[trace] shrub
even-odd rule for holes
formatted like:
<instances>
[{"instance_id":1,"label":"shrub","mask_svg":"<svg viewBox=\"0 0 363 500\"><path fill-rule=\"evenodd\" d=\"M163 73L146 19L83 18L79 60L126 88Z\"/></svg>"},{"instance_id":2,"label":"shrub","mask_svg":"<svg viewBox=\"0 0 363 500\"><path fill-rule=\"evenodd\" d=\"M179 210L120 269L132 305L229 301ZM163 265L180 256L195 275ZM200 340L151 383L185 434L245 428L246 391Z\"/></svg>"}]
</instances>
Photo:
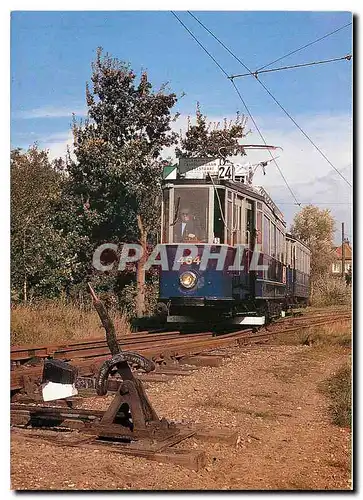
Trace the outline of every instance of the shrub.
<instances>
[{"instance_id":1,"label":"shrub","mask_svg":"<svg viewBox=\"0 0 363 500\"><path fill-rule=\"evenodd\" d=\"M323 383L320 389L330 398L331 402L329 409L334 423L342 427L351 427L352 388L351 379L351 367L347 364L344 365L334 374Z\"/></svg>"},{"instance_id":2,"label":"shrub","mask_svg":"<svg viewBox=\"0 0 363 500\"><path fill-rule=\"evenodd\" d=\"M131 282L123 287L123 288L119 294L119 305L120 309L125 316L129 319L135 316L135 302L137 290L136 282ZM145 315L149 316L153 315L157 301L158 295L158 282L156 278L154 278L145 283Z\"/></svg>"},{"instance_id":3,"label":"shrub","mask_svg":"<svg viewBox=\"0 0 363 500\"><path fill-rule=\"evenodd\" d=\"M323 276L316 279L312 284L311 305L316 306L348 305L351 301L351 288L347 286L344 279L330 276Z\"/></svg>"}]
</instances>

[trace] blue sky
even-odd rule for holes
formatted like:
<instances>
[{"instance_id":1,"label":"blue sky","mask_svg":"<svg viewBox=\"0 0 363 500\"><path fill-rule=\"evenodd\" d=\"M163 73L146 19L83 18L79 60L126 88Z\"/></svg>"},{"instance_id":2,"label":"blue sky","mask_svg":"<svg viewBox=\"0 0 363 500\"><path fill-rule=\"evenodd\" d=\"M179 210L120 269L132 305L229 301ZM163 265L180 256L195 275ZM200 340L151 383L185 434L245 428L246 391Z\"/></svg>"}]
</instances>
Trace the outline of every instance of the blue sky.
<instances>
[{"instance_id":1,"label":"blue sky","mask_svg":"<svg viewBox=\"0 0 363 500\"><path fill-rule=\"evenodd\" d=\"M175 109L181 113L181 126L186 115L194 113L196 101L200 102L204 113L213 119L233 116L237 110L244 114L244 108L230 83L215 64L168 11L122 11L20 12L11 15L11 146L26 148L36 140L41 147L48 147L52 156L64 153L67 143L71 143L70 128L72 111L80 118L85 112L85 85L91 75L91 63L99 46L121 60L128 61L136 72L147 69L152 83L157 87L166 81L175 93L186 93ZM351 180L351 150L352 62L341 61L330 64L274 73L261 76L263 82L338 168ZM192 12L249 67L253 70L352 21L350 12L243 12ZM350 212L351 190L305 139L252 77L234 80L268 142L277 143L285 149L280 161L287 181L299 191L300 201L304 202L314 195L314 179L328 177L328 185L335 181L340 193L339 203L347 203L344 207L323 196L324 188L319 187L320 203L330 203L338 218L344 217L350 232ZM351 26L277 63L274 67L340 57L352 52ZM244 69L186 12L177 12L180 17L229 74L244 73ZM278 173L271 170L271 174L260 179L287 205L294 201ZM249 121L253 134L249 136L250 142L262 142ZM289 220L297 211L287 209Z\"/></svg>"}]
</instances>

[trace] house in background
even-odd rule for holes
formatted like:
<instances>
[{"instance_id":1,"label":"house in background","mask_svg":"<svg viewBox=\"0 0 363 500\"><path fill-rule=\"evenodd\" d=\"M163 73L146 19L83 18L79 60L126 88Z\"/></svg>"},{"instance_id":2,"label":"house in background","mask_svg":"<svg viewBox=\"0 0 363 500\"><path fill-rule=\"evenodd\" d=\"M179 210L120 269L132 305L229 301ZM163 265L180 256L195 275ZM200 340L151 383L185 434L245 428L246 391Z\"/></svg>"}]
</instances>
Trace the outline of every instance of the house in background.
<instances>
[{"instance_id":1,"label":"house in background","mask_svg":"<svg viewBox=\"0 0 363 500\"><path fill-rule=\"evenodd\" d=\"M344 244L345 262L345 274L349 272L349 270L353 271L352 250L349 240L345 240ZM332 274L337 276L342 274L342 245L335 248L337 259L332 265Z\"/></svg>"}]
</instances>

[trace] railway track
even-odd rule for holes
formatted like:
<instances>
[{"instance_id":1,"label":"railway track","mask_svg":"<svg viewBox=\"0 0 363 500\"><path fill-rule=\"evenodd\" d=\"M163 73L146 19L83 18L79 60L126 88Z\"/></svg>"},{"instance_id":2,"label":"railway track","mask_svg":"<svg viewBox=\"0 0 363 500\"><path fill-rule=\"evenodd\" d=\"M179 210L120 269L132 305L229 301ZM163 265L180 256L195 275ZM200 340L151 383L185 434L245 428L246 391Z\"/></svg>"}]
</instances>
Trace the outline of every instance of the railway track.
<instances>
[{"instance_id":1,"label":"railway track","mask_svg":"<svg viewBox=\"0 0 363 500\"><path fill-rule=\"evenodd\" d=\"M217 428L205 429L193 424L178 424L159 418L149 401L140 380L155 381L155 377L166 375L188 375L194 367L183 368L182 363L218 366L225 355L225 348L265 342L278 334L285 334L307 328L350 319L350 313L317 314L313 317L298 317L281 320L257 331L248 329L217 335L212 332L184 335L179 332L140 333L116 338L121 351L136 351L156 362L156 371L141 375L135 370L132 375L129 366L118 368L121 379L111 378L107 380L107 389L116 393L107 411L74 407L78 404L75 399L38 404L41 399L34 388L39 386L44 360L51 357L69 361L78 367L79 374L94 380L101 363L106 359L110 359L110 348L103 338L73 341L63 345L13 346L11 354L11 392L24 392L33 396L29 401L11 402L11 423L16 436L25 433L27 441L44 442L57 446L68 446L91 450L105 450L109 452L142 457L160 462L170 462L198 471L206 465L206 454L202 450L174 448L178 444L190 438L221 442L236 445L238 437L235 431ZM223 355L215 354L218 349ZM35 360L38 364L32 367Z\"/></svg>"},{"instance_id":2,"label":"railway track","mask_svg":"<svg viewBox=\"0 0 363 500\"><path fill-rule=\"evenodd\" d=\"M176 374L183 374L181 369L175 370L176 363L189 361L191 364L215 366L221 361L217 356L207 355L213 350L236 345L264 342L276 334L288 333L302 329L350 319L350 312L333 313L317 313L311 317L303 316L281 319L272 324L257 331L250 329L246 329L218 335L210 331L190 334L182 334L178 331L152 333L142 332L117 337L118 344L123 351L133 351L153 360L157 365L156 371L146 375L138 375L143 380L156 380L165 373L171 375L171 367ZM110 357L109 350L105 338L101 337L71 341L64 344L15 346L11 347L11 393L21 392L32 393L40 380L43 368L43 359L48 358L58 359L70 362L77 367L81 376L86 377L94 377L101 363Z\"/></svg>"}]
</instances>

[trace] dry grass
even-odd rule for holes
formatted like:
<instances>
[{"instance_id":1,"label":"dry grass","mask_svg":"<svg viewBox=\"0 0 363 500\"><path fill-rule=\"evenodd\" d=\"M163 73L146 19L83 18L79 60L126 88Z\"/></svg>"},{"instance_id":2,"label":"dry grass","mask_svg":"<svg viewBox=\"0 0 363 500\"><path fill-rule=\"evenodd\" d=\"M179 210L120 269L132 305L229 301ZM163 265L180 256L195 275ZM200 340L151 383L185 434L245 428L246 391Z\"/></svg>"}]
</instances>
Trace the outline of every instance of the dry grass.
<instances>
[{"instance_id":1,"label":"dry grass","mask_svg":"<svg viewBox=\"0 0 363 500\"><path fill-rule=\"evenodd\" d=\"M312 360L317 357L324 359L329 362L331 352L338 350L345 358L347 355L347 348L350 348L352 343L352 326L350 320L342 320L333 324L321 325L314 327L302 329L298 332L280 337L277 341L280 344L304 345L312 347L312 349L308 349L305 354L307 360ZM331 401L329 409L333 422L337 425L344 427L351 427L351 370L350 363L346 362L340 369L326 380L319 384L319 390L328 396ZM286 381L293 378L294 372L298 372L300 364L297 359L296 364L288 367L277 367L269 370L281 380Z\"/></svg>"},{"instance_id":2,"label":"dry grass","mask_svg":"<svg viewBox=\"0 0 363 500\"><path fill-rule=\"evenodd\" d=\"M309 328L299 333L299 337L300 343L304 345L327 346L337 346L350 347L352 338L351 321L340 321L332 324Z\"/></svg>"},{"instance_id":3,"label":"dry grass","mask_svg":"<svg viewBox=\"0 0 363 500\"><path fill-rule=\"evenodd\" d=\"M345 347L350 347L352 339L352 331L351 320L342 320L331 324L315 326L316 327L303 328L299 331L295 332L282 334L276 339L275 343L282 345L304 345L324 347L338 346Z\"/></svg>"},{"instance_id":4,"label":"dry grass","mask_svg":"<svg viewBox=\"0 0 363 500\"><path fill-rule=\"evenodd\" d=\"M98 316L96 310L82 310L75 305L65 303L61 301L45 301L35 305L20 305L16 306L11 309L11 345L48 343L49 344L74 339L80 339L92 337L102 337L105 333ZM113 313L112 316L117 334L126 334L130 333L130 329L129 324L123 315Z\"/></svg>"},{"instance_id":5,"label":"dry grass","mask_svg":"<svg viewBox=\"0 0 363 500\"><path fill-rule=\"evenodd\" d=\"M329 406L329 410L334 423L342 427L351 427L352 399L351 369L349 365L345 364L335 373L320 385L320 390L329 397L331 402Z\"/></svg>"}]
</instances>

